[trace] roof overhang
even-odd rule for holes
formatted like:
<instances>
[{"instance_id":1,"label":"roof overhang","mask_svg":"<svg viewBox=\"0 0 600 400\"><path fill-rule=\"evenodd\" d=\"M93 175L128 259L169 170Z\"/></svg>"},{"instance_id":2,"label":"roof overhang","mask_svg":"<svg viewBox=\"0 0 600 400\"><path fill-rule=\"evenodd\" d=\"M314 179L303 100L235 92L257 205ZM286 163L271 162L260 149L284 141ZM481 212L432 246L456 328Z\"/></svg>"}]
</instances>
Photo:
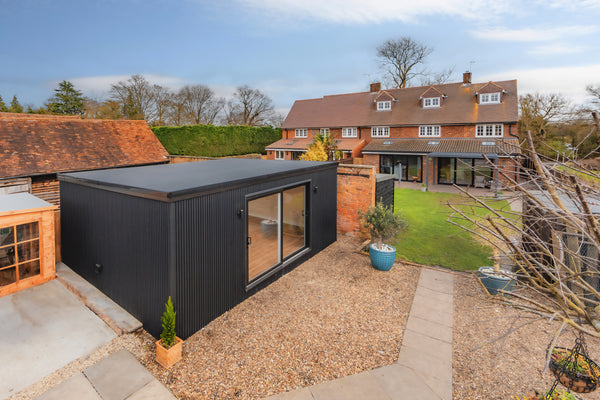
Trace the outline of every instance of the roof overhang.
<instances>
[{"instance_id":1,"label":"roof overhang","mask_svg":"<svg viewBox=\"0 0 600 400\"><path fill-rule=\"evenodd\" d=\"M433 152L428 154L427 153L428 157L449 158L479 158L483 159L486 157L490 159L497 159L498 155L495 153L486 153L484 158L484 153L469 153L447 152Z\"/></svg>"}]
</instances>

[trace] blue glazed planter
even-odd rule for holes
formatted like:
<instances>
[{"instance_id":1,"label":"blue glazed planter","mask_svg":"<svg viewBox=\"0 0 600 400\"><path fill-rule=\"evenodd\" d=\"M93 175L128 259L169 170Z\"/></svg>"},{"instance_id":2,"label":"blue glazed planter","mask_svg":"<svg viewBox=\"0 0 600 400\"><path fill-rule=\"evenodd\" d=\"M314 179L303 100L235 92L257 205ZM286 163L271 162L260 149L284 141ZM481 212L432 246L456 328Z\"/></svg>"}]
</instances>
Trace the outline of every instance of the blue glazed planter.
<instances>
[{"instance_id":1,"label":"blue glazed planter","mask_svg":"<svg viewBox=\"0 0 600 400\"><path fill-rule=\"evenodd\" d=\"M508 276L501 276L497 275L492 272L488 272L491 267L479 267L479 278L485 287L492 296L498 294L498 290L511 291L515 290L515 279ZM508 273L508 271L503 271Z\"/></svg>"},{"instance_id":2,"label":"blue glazed planter","mask_svg":"<svg viewBox=\"0 0 600 400\"><path fill-rule=\"evenodd\" d=\"M381 251L375 248L373 244L369 244L369 254L371 262L374 268L378 270L385 271L390 270L394 263L396 255L396 250L394 247L390 246L393 250L392 252Z\"/></svg>"}]
</instances>

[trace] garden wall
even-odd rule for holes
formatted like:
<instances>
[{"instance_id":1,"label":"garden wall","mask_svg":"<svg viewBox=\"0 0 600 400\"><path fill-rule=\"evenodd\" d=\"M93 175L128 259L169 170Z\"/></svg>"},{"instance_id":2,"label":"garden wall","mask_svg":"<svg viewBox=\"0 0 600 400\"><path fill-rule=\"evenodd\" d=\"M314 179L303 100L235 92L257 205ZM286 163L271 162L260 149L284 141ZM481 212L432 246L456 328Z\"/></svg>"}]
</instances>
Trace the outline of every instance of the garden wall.
<instances>
[{"instance_id":1,"label":"garden wall","mask_svg":"<svg viewBox=\"0 0 600 400\"><path fill-rule=\"evenodd\" d=\"M358 165L349 165L339 164L337 171L337 232L349 234L355 236L364 236L365 232L362 227L358 212L364 211L369 207L375 205L376 181L376 170L374 166Z\"/></svg>"}]
</instances>

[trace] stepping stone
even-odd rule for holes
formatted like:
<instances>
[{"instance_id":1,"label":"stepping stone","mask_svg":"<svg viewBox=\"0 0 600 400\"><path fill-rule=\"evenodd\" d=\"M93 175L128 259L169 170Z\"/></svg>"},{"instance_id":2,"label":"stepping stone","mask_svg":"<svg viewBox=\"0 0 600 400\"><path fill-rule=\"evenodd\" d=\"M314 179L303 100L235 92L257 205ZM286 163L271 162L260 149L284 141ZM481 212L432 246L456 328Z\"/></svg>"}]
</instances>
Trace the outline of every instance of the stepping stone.
<instances>
[{"instance_id":1,"label":"stepping stone","mask_svg":"<svg viewBox=\"0 0 600 400\"><path fill-rule=\"evenodd\" d=\"M128 350L121 350L112 354L83 371L103 400L123 400L148 384L154 379L153 375L141 365L133 355Z\"/></svg>"},{"instance_id":2,"label":"stepping stone","mask_svg":"<svg viewBox=\"0 0 600 400\"><path fill-rule=\"evenodd\" d=\"M66 400L70 399L77 400L102 400L97 392L89 381L85 377L82 373L80 373L55 386L41 395L35 398L35 400Z\"/></svg>"}]
</instances>

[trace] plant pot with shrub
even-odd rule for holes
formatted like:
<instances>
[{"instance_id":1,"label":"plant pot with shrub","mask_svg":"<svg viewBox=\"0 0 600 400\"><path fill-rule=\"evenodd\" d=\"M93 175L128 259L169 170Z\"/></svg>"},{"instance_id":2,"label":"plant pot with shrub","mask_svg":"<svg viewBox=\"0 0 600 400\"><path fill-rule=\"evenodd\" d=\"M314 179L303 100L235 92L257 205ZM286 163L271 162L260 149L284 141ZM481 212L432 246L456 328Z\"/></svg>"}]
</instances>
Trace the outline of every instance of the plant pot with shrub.
<instances>
[{"instance_id":1,"label":"plant pot with shrub","mask_svg":"<svg viewBox=\"0 0 600 400\"><path fill-rule=\"evenodd\" d=\"M360 213L364 227L368 229L371 237L371 243L369 246L369 254L371 262L374 268L383 271L388 271L394 265L396 254L396 249L392 246L383 243L384 240L393 237L400 229L402 225L402 221L399 214L394 214L392 206L385 206L381 203L377 203L376 205L368 208L366 212Z\"/></svg>"},{"instance_id":2,"label":"plant pot with shrub","mask_svg":"<svg viewBox=\"0 0 600 400\"><path fill-rule=\"evenodd\" d=\"M165 310L161 318L162 328L161 338L156 343L156 361L165 368L169 368L182 358L182 340L176 336L175 329L175 319L176 313L174 310L172 301L170 295L167 302L165 305Z\"/></svg>"},{"instance_id":3,"label":"plant pot with shrub","mask_svg":"<svg viewBox=\"0 0 600 400\"><path fill-rule=\"evenodd\" d=\"M516 274L505 269L501 269L498 260L499 259L497 250L495 252L494 259L495 261L493 266L485 266L479 268L479 279L489 294L494 295L498 294L498 290L509 291L513 291L516 284Z\"/></svg>"}]
</instances>

